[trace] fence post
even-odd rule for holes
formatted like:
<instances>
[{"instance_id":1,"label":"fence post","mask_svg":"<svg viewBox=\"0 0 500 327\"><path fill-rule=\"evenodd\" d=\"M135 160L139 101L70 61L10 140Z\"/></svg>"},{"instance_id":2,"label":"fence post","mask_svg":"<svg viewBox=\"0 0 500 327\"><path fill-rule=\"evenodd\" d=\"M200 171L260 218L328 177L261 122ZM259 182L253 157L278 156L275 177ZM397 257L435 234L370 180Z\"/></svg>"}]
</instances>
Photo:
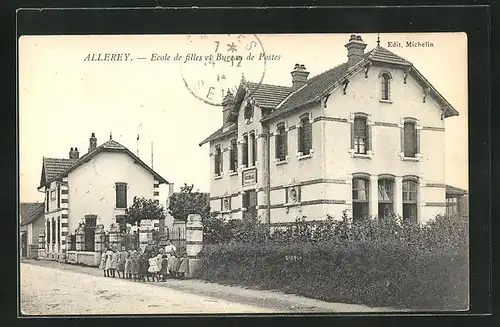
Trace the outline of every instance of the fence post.
<instances>
[{"instance_id":1,"label":"fence post","mask_svg":"<svg viewBox=\"0 0 500 327\"><path fill-rule=\"evenodd\" d=\"M196 272L199 268L200 264L200 259L197 257L202 249L203 243L203 227L201 217L201 215L197 214L189 214L186 225L186 250L188 257L188 277L193 277Z\"/></svg>"},{"instance_id":2,"label":"fence post","mask_svg":"<svg viewBox=\"0 0 500 327\"><path fill-rule=\"evenodd\" d=\"M85 249L85 234L83 229L82 226L79 226L76 231L76 251L84 251Z\"/></svg>"},{"instance_id":3,"label":"fence post","mask_svg":"<svg viewBox=\"0 0 500 327\"><path fill-rule=\"evenodd\" d=\"M94 251L97 252L101 253L103 249L104 243L103 245L104 227L102 224L98 224L100 225L97 225L95 230L94 245Z\"/></svg>"}]
</instances>

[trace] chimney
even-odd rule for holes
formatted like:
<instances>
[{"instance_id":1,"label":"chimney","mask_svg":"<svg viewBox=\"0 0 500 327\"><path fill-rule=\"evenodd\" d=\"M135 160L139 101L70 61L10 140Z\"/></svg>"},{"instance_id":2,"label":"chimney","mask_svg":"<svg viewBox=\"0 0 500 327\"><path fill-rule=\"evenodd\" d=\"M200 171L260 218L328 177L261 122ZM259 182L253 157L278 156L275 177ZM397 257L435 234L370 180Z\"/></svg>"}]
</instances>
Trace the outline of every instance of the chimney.
<instances>
[{"instance_id":1,"label":"chimney","mask_svg":"<svg viewBox=\"0 0 500 327\"><path fill-rule=\"evenodd\" d=\"M230 125L230 122L228 121L231 111L231 109L233 105L234 97L231 91L230 92L229 88L222 102L223 120L223 127L226 127Z\"/></svg>"},{"instance_id":2,"label":"chimney","mask_svg":"<svg viewBox=\"0 0 500 327\"><path fill-rule=\"evenodd\" d=\"M93 151L97 148L97 138L95 137L95 133L92 133L90 138L89 141L89 153Z\"/></svg>"},{"instance_id":3,"label":"chimney","mask_svg":"<svg viewBox=\"0 0 500 327\"><path fill-rule=\"evenodd\" d=\"M74 149L74 159L79 159L79 152L76 146Z\"/></svg>"},{"instance_id":4,"label":"chimney","mask_svg":"<svg viewBox=\"0 0 500 327\"><path fill-rule=\"evenodd\" d=\"M292 91L295 91L303 86L307 84L307 80L309 73L303 64L300 64L296 63L294 69L291 73L292 77Z\"/></svg>"},{"instance_id":5,"label":"chimney","mask_svg":"<svg viewBox=\"0 0 500 327\"><path fill-rule=\"evenodd\" d=\"M72 146L70 149L69 155L69 159L73 159L74 155L74 150Z\"/></svg>"},{"instance_id":6,"label":"chimney","mask_svg":"<svg viewBox=\"0 0 500 327\"><path fill-rule=\"evenodd\" d=\"M347 49L348 55L348 65L349 67L354 65L360 61L362 60L362 56L364 55L364 51L367 45L367 44L363 42L361 36L352 34L354 35L351 35L349 41L345 46Z\"/></svg>"}]
</instances>

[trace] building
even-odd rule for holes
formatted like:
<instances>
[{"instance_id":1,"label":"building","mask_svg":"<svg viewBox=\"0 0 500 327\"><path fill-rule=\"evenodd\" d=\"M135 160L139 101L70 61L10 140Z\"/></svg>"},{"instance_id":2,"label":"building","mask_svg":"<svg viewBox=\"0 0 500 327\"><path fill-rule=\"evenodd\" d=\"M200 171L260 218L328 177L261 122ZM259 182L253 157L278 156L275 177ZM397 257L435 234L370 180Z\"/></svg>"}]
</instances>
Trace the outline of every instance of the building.
<instances>
[{"instance_id":1,"label":"building","mask_svg":"<svg viewBox=\"0 0 500 327\"><path fill-rule=\"evenodd\" d=\"M457 216L467 220L468 216L468 193L467 191L450 185L446 185L446 214L452 216Z\"/></svg>"},{"instance_id":2,"label":"building","mask_svg":"<svg viewBox=\"0 0 500 327\"><path fill-rule=\"evenodd\" d=\"M21 258L37 258L38 252L38 235L43 231L45 226L44 213L44 203L24 202L26 203L20 203L19 209L20 229L20 236Z\"/></svg>"},{"instance_id":3,"label":"building","mask_svg":"<svg viewBox=\"0 0 500 327\"><path fill-rule=\"evenodd\" d=\"M263 222L290 222L302 215L310 219L321 219L328 215L340 218L345 209L354 218L394 213L422 223L446 211L444 153L445 133L444 120L459 114L410 62L379 45L367 52L361 36L352 35L346 45L347 61L310 79L304 64L296 64L291 73L291 86L257 84L242 79L236 94L228 92L222 103L223 126L199 144L210 143L211 209L226 218L240 219L247 214L258 215Z\"/></svg>"},{"instance_id":4,"label":"building","mask_svg":"<svg viewBox=\"0 0 500 327\"><path fill-rule=\"evenodd\" d=\"M112 223L124 225L125 209L131 205L135 196L142 197L159 201L159 185L168 182L128 149L114 140L110 136L109 140L98 146L96 135L92 133L89 142L89 148L87 153L80 158L78 148L70 148L69 158L43 158L43 162L39 190L45 191L46 256L50 259L63 260L67 249L66 236L74 232L81 223L85 223L85 231L86 249L93 251L94 247L93 231L96 225L102 224L107 231Z\"/></svg>"}]
</instances>

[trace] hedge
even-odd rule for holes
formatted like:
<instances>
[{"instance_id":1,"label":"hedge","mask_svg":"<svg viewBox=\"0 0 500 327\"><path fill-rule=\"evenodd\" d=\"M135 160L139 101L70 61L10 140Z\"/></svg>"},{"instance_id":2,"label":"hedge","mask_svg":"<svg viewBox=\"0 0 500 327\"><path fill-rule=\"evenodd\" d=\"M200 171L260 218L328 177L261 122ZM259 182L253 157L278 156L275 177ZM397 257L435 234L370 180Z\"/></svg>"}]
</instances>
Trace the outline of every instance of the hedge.
<instances>
[{"instance_id":1,"label":"hedge","mask_svg":"<svg viewBox=\"0 0 500 327\"><path fill-rule=\"evenodd\" d=\"M438 217L435 221L425 226L412 226L412 234L407 234L404 226L384 234L373 222L345 229L346 238L325 237L325 232L316 240L301 241L297 238L286 241L269 238L243 242L237 237L228 241L204 246L201 256L201 267L197 277L208 281L277 290L331 302L340 302L419 310L466 310L468 306L468 262L466 228L449 217ZM387 223L383 227L387 231Z\"/></svg>"}]
</instances>

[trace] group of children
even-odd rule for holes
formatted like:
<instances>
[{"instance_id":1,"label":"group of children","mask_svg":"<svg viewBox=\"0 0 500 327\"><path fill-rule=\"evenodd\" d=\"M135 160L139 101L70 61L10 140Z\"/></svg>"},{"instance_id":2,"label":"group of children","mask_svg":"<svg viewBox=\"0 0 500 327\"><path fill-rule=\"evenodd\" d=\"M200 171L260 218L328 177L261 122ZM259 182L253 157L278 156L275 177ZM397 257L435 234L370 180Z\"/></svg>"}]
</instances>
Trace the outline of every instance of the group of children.
<instances>
[{"instance_id":1,"label":"group of children","mask_svg":"<svg viewBox=\"0 0 500 327\"><path fill-rule=\"evenodd\" d=\"M116 277L116 273L119 278L131 279L135 281L149 281L151 277L153 282L166 281L167 278L177 278L184 279L188 271L188 260L186 252L182 257L172 252L165 252L162 248L158 254L150 252L141 253L136 250L123 251L117 251L116 248L107 248L102 252L100 265L99 268L103 270L105 277Z\"/></svg>"}]
</instances>

